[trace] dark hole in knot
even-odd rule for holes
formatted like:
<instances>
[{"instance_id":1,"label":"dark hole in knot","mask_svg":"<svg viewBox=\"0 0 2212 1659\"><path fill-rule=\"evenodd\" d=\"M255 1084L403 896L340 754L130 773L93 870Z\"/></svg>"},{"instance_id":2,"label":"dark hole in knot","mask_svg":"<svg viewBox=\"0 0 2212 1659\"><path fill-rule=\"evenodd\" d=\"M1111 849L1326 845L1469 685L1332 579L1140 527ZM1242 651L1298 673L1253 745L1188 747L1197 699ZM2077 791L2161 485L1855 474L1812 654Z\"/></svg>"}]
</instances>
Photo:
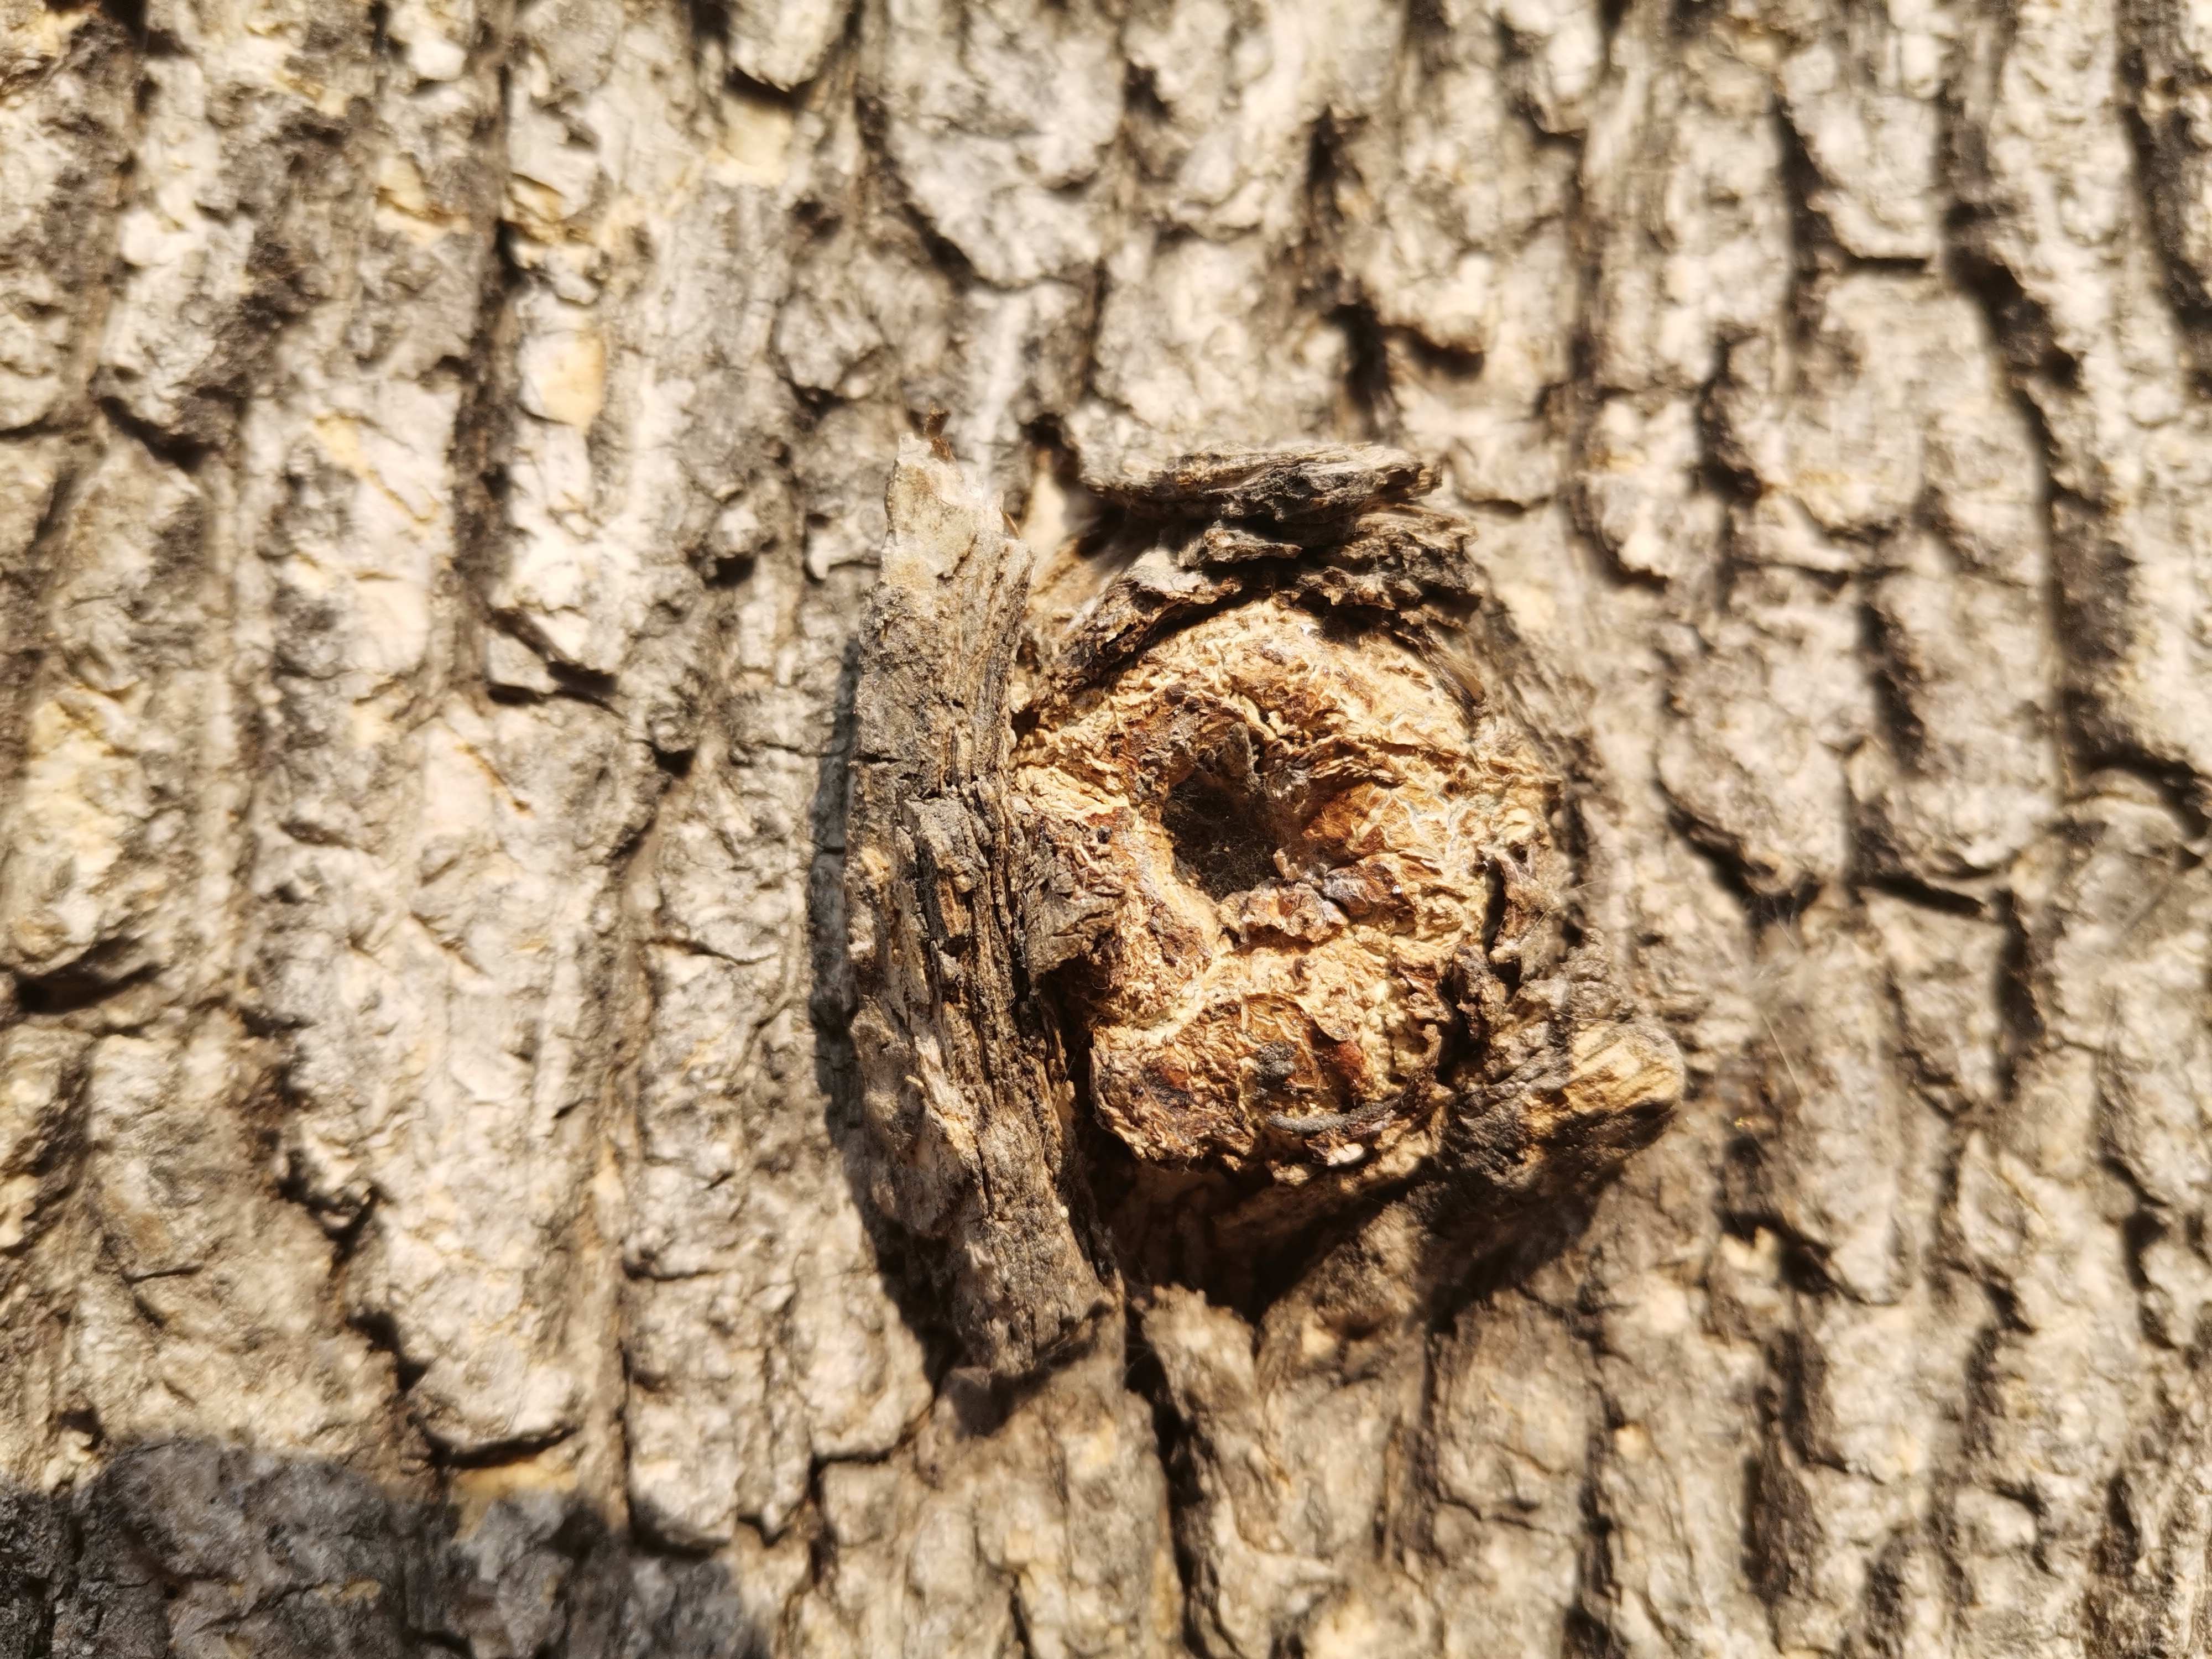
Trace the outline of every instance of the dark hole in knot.
<instances>
[{"instance_id":1,"label":"dark hole in knot","mask_svg":"<svg viewBox=\"0 0 2212 1659\"><path fill-rule=\"evenodd\" d=\"M1255 1081L1262 1091L1278 1090L1294 1075L1297 1065L1297 1051L1290 1042L1277 1040L1261 1043L1254 1057Z\"/></svg>"},{"instance_id":2,"label":"dark hole in knot","mask_svg":"<svg viewBox=\"0 0 2212 1659\"><path fill-rule=\"evenodd\" d=\"M1170 790L1162 810L1162 821L1175 846L1177 873L1217 901L1250 889L1276 874L1275 848L1249 732L1242 726L1234 727L1211 750L1199 756L1190 773Z\"/></svg>"}]
</instances>

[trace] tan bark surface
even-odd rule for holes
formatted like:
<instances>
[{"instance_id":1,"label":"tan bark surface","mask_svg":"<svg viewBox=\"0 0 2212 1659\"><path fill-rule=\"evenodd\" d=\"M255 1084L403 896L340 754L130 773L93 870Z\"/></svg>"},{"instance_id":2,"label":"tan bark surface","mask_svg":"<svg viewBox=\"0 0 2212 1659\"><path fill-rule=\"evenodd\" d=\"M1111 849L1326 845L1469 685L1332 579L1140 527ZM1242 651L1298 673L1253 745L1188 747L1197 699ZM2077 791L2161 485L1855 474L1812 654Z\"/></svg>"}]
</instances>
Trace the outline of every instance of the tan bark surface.
<instances>
[{"instance_id":1,"label":"tan bark surface","mask_svg":"<svg viewBox=\"0 0 2212 1659\"><path fill-rule=\"evenodd\" d=\"M0 2L0 1654L951 1655L2181 1655L2212 1641L2211 1189L2212 421L2212 31L2176 0L862 0ZM1033 1371L977 1353L944 1241L1009 1237L965 1185L957 1224L891 1176L855 1054L846 820L919 796L851 763L893 459L929 410L1046 560L1094 518L1152 511L1164 462L1200 447L1376 440L1435 467L1486 652L1570 809L1577 908L1687 1066L1666 1133L1413 1317L1335 1318L1451 1231L1418 1207L1331 1257L1309 1295L1159 1254L1110 1272L1071 1210ZM949 649L898 714L952 708L973 654ZM1048 1042L1017 1027L988 1041L1052 1073ZM1035 604L1079 610L1056 566Z\"/></svg>"}]
</instances>

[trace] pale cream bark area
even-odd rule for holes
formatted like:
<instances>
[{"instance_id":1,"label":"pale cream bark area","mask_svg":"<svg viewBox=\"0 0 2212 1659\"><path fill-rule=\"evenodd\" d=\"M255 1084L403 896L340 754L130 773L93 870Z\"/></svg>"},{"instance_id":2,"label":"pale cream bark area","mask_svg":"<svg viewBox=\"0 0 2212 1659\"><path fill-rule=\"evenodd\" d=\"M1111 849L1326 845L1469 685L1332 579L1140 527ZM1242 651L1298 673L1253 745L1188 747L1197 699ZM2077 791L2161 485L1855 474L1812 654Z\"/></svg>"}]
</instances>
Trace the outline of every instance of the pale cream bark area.
<instances>
[{"instance_id":1,"label":"pale cream bark area","mask_svg":"<svg viewBox=\"0 0 2212 1659\"><path fill-rule=\"evenodd\" d=\"M2212 1640L2212 30L2179 0L860 0L0 1L0 1655L2183 1655ZM1018 1384L975 1363L863 1120L843 901L854 684L897 447L930 411L1042 553L1115 505L1111 482L1200 445L1377 440L1437 468L1437 506L1474 527L1465 578L1531 726L1559 742L1584 911L1687 1064L1672 1126L1516 1255L1477 1264L1410 1323L1387 1274L1449 1219L1408 1204L1298 1295L1163 1270L1142 1295L1067 1280L1091 1340Z\"/></svg>"}]
</instances>

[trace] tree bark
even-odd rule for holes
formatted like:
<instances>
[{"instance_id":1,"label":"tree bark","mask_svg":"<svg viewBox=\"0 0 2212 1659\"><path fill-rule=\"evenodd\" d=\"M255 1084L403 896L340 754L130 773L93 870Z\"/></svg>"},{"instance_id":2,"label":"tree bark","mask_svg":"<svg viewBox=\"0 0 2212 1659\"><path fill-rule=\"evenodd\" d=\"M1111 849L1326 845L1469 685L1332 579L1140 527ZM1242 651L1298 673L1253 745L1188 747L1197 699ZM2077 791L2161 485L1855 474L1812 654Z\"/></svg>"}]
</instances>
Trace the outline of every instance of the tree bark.
<instances>
[{"instance_id":1,"label":"tree bark","mask_svg":"<svg viewBox=\"0 0 2212 1659\"><path fill-rule=\"evenodd\" d=\"M2175 0L1781 1L0 1L0 1655L2182 1655L2212 1644L2212 795L2211 35ZM1126 1222L1205 1212L1206 1173L1107 1178L1084 1068L1018 1019L975 1039L1033 1109L933 1188L885 1137L882 961L849 949L860 854L917 801L979 801L996 725L946 773L908 775L866 732L981 708L991 649L1021 673L1011 592L918 611L900 700L867 702L893 461L938 410L950 447L1019 526L976 520L1006 573L1179 499L1158 463L1199 450L1377 441L1433 468L1480 652L1556 784L1575 924L1607 940L1620 1019L1663 1021L1687 1080L1655 1141L1557 1183L1508 1239L1482 1199L1313 1213L1282 1238ZM989 839L999 806L929 816L908 876L986 895L1009 987L1043 926L1096 942L1076 889Z\"/></svg>"}]
</instances>

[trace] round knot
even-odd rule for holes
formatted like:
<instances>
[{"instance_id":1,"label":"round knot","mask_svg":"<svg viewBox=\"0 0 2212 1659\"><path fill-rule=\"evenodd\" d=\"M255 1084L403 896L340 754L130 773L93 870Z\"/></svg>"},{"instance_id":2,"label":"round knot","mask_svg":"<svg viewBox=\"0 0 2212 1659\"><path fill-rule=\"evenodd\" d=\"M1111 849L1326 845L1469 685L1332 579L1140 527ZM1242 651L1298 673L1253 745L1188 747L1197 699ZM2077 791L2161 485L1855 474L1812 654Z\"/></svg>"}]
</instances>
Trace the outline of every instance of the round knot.
<instances>
[{"instance_id":1,"label":"round knot","mask_svg":"<svg viewBox=\"0 0 2212 1659\"><path fill-rule=\"evenodd\" d=\"M1049 881L1090 923L1064 974L1062 995L1087 1032L1090 1097L1101 1119L1142 1159L1170 1163L1357 1164L1426 1121L1450 1093L1449 1072L1466 1049L1465 989L1536 909L1507 884L1540 884L1559 862L1549 844L1553 782L1520 731L1389 632L1352 627L1276 595L1215 613L1162 640L1113 678L1046 714L1016 750L1017 791Z\"/></svg>"}]
</instances>

